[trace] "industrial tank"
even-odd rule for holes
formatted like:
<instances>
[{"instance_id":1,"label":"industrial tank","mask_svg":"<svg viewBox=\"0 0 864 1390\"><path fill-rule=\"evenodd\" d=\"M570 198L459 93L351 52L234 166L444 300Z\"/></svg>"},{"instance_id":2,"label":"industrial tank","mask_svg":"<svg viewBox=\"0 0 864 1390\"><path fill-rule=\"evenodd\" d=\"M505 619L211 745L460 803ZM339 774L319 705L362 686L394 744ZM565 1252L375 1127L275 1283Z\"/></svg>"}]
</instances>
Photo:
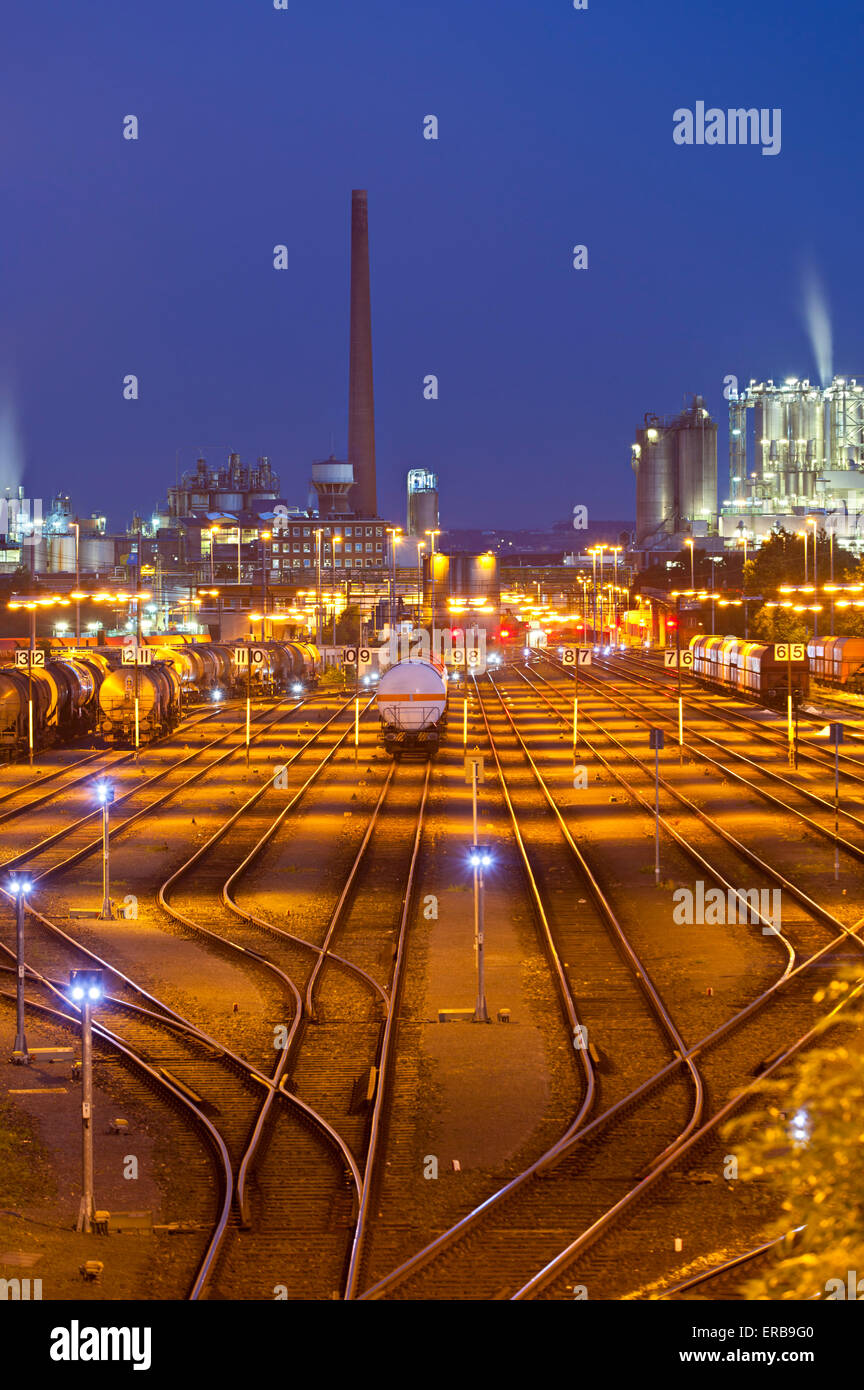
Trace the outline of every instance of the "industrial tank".
<instances>
[{"instance_id":1,"label":"industrial tank","mask_svg":"<svg viewBox=\"0 0 864 1390\"><path fill-rule=\"evenodd\" d=\"M679 416L676 432L678 447L678 501L679 523L699 521L712 522L717 510L717 424L709 418L702 397L696 396L691 408Z\"/></svg>"},{"instance_id":2,"label":"industrial tank","mask_svg":"<svg viewBox=\"0 0 864 1390\"><path fill-rule=\"evenodd\" d=\"M152 734L168 724L174 715L181 687L179 676L166 662L149 667L119 667L108 673L102 683L99 693L99 705L103 716L102 725L103 732L112 737L129 737L134 727L134 705L136 694L136 677L139 718L139 724Z\"/></svg>"},{"instance_id":3,"label":"industrial tank","mask_svg":"<svg viewBox=\"0 0 864 1390\"><path fill-rule=\"evenodd\" d=\"M637 544L661 532L671 535L677 530L676 497L678 466L675 430L663 428L657 417L647 417L644 427L637 430L631 463L636 476L636 520Z\"/></svg>"},{"instance_id":4,"label":"industrial tank","mask_svg":"<svg viewBox=\"0 0 864 1390\"><path fill-rule=\"evenodd\" d=\"M447 695L446 672L441 664L429 660L411 658L394 663L381 677L376 699L385 749L393 753L430 752L438 747L439 730L446 713Z\"/></svg>"},{"instance_id":5,"label":"industrial tank","mask_svg":"<svg viewBox=\"0 0 864 1390\"><path fill-rule=\"evenodd\" d=\"M424 540L427 531L437 530L439 526L438 493L438 476L424 469L411 469L407 476L407 534Z\"/></svg>"}]
</instances>

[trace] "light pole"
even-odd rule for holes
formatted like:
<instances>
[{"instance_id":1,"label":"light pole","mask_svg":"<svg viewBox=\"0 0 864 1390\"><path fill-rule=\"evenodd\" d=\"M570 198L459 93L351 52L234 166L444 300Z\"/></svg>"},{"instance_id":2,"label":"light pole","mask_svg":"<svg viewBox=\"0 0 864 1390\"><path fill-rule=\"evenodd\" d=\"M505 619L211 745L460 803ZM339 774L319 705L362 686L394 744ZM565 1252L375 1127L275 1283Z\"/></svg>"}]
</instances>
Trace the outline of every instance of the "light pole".
<instances>
[{"instance_id":1,"label":"light pole","mask_svg":"<svg viewBox=\"0 0 864 1390\"><path fill-rule=\"evenodd\" d=\"M492 856L489 846L478 843L476 829L477 807L477 761L473 762L474 814L475 823L474 842L471 847L470 860L474 876L474 895L475 947L477 967L477 992L474 1015L474 1022L489 1022L485 991L484 949L484 869L492 865Z\"/></svg>"},{"instance_id":2,"label":"light pole","mask_svg":"<svg viewBox=\"0 0 864 1390\"><path fill-rule=\"evenodd\" d=\"M315 530L316 544L316 567L317 571L316 594L316 644L319 650L323 643L323 625L321 609L321 563L322 529L320 525Z\"/></svg>"},{"instance_id":3,"label":"light pole","mask_svg":"<svg viewBox=\"0 0 864 1390\"><path fill-rule=\"evenodd\" d=\"M237 532L237 582L239 587L241 581L241 554L242 532L242 526L238 517Z\"/></svg>"},{"instance_id":4,"label":"light pole","mask_svg":"<svg viewBox=\"0 0 864 1390\"><path fill-rule=\"evenodd\" d=\"M103 873L103 900L99 920L115 920L110 895L110 862L109 809L115 798L114 786L106 779L101 779L96 785L97 798L102 807L102 851Z\"/></svg>"},{"instance_id":5,"label":"light pole","mask_svg":"<svg viewBox=\"0 0 864 1390\"><path fill-rule=\"evenodd\" d=\"M817 521L808 517L804 526L813 525L813 574L814 598L818 596L817 559ZM818 630L817 624L819 620L817 619L818 609L814 607L813 634L814 641L816 639Z\"/></svg>"},{"instance_id":6,"label":"light pole","mask_svg":"<svg viewBox=\"0 0 864 1390\"><path fill-rule=\"evenodd\" d=\"M76 1230L86 1235L92 1232L95 1213L93 1139L92 1019L92 1008L102 997L102 971L98 969L70 971L70 999L80 1007L82 1019L82 1192Z\"/></svg>"},{"instance_id":7,"label":"light pole","mask_svg":"<svg viewBox=\"0 0 864 1390\"><path fill-rule=\"evenodd\" d=\"M71 524L71 528L75 530L75 584L76 592L80 590L79 541L80 543L80 523L76 522ZM76 601L76 645L80 645L80 597Z\"/></svg>"},{"instance_id":8,"label":"light pole","mask_svg":"<svg viewBox=\"0 0 864 1390\"><path fill-rule=\"evenodd\" d=\"M33 885L26 874L10 871L8 882L8 891L15 897L16 911L16 1032L13 1051L13 1064L27 1064L30 1059L27 1045L25 1029L24 980L25 976L23 935L24 924L25 900Z\"/></svg>"},{"instance_id":9,"label":"light pole","mask_svg":"<svg viewBox=\"0 0 864 1390\"><path fill-rule=\"evenodd\" d=\"M803 539L804 547L804 585L806 586L808 582L808 567L807 548L808 534L805 528L805 530L797 532L796 534Z\"/></svg>"},{"instance_id":10,"label":"light pole","mask_svg":"<svg viewBox=\"0 0 864 1390\"><path fill-rule=\"evenodd\" d=\"M430 537L430 585L431 593L430 597L431 607L430 632L430 654L435 656L435 553L435 538L440 535L440 529L427 529L423 532Z\"/></svg>"},{"instance_id":11,"label":"light pole","mask_svg":"<svg viewBox=\"0 0 864 1390\"><path fill-rule=\"evenodd\" d=\"M391 573L390 596L390 624L391 638L395 630L396 596L395 592L396 580L396 550L401 534L401 528L387 528L387 533L391 538Z\"/></svg>"},{"instance_id":12,"label":"light pole","mask_svg":"<svg viewBox=\"0 0 864 1390\"><path fill-rule=\"evenodd\" d=\"M664 733L663 728L649 728L649 746L655 753L655 884L659 886L660 878L660 826L659 803L659 752L664 746Z\"/></svg>"},{"instance_id":13,"label":"light pole","mask_svg":"<svg viewBox=\"0 0 864 1390\"><path fill-rule=\"evenodd\" d=\"M266 641L266 616L268 609L267 574L267 542L271 539L272 534L268 529L259 533L259 542L261 543L262 563L262 602L263 612L265 616L265 622L262 628L262 638Z\"/></svg>"},{"instance_id":14,"label":"light pole","mask_svg":"<svg viewBox=\"0 0 864 1390\"><path fill-rule=\"evenodd\" d=\"M337 622L336 601L337 582L336 577L336 545L342 543L342 537L340 533L334 533L331 538L332 598L333 605L332 620L332 641L335 649L336 643L336 626Z\"/></svg>"},{"instance_id":15,"label":"light pole","mask_svg":"<svg viewBox=\"0 0 864 1390\"><path fill-rule=\"evenodd\" d=\"M426 546L426 542L420 541L418 544L418 585L417 608L417 628L421 628L422 616L423 569L423 552Z\"/></svg>"},{"instance_id":16,"label":"light pole","mask_svg":"<svg viewBox=\"0 0 864 1390\"><path fill-rule=\"evenodd\" d=\"M686 538L684 544L689 548L690 552L691 582L691 588L695 590L695 572L694 549L694 540L691 538Z\"/></svg>"}]
</instances>

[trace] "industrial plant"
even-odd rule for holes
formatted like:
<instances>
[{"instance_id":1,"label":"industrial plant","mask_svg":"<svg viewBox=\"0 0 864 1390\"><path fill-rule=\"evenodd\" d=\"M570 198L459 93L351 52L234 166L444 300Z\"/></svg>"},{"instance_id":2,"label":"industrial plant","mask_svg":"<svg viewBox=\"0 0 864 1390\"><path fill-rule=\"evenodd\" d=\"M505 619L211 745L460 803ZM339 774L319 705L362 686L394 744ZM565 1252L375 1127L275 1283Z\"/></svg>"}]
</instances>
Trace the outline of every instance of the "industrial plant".
<instances>
[{"instance_id":1,"label":"industrial plant","mask_svg":"<svg viewBox=\"0 0 864 1390\"><path fill-rule=\"evenodd\" d=\"M826 530L854 550L861 544L860 516L864 500L864 385L853 378L836 377L822 390L808 380L788 379L783 383L750 381L746 389L731 396L729 411L729 486L719 512L719 533L726 541L745 535L758 542L775 529L796 530L808 512L818 513Z\"/></svg>"}]
</instances>

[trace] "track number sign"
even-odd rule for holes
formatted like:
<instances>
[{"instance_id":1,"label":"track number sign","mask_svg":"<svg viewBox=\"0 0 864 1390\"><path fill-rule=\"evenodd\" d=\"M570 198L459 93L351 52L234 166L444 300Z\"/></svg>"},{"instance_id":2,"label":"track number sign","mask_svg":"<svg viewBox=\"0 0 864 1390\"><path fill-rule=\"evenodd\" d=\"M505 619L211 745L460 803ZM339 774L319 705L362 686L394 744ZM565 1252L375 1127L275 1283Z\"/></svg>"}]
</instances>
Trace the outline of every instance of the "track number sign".
<instances>
[{"instance_id":1,"label":"track number sign","mask_svg":"<svg viewBox=\"0 0 864 1390\"><path fill-rule=\"evenodd\" d=\"M572 667L576 665L583 666L591 665L591 660L592 652L590 647L584 646L566 646L562 648L562 664L568 667Z\"/></svg>"},{"instance_id":2,"label":"track number sign","mask_svg":"<svg viewBox=\"0 0 864 1390\"><path fill-rule=\"evenodd\" d=\"M805 643L778 643L774 645L774 656L777 661L802 661L805 659L806 651Z\"/></svg>"},{"instance_id":3,"label":"track number sign","mask_svg":"<svg viewBox=\"0 0 864 1390\"><path fill-rule=\"evenodd\" d=\"M129 645L122 648L122 665L148 665L152 664L153 653L151 648L143 646Z\"/></svg>"},{"instance_id":4,"label":"track number sign","mask_svg":"<svg viewBox=\"0 0 864 1390\"><path fill-rule=\"evenodd\" d=\"M16 650L15 655L15 666L27 668L31 665L31 655L33 667L45 667L45 653L41 650L21 650Z\"/></svg>"},{"instance_id":5,"label":"track number sign","mask_svg":"<svg viewBox=\"0 0 864 1390\"><path fill-rule=\"evenodd\" d=\"M674 649L664 651L664 666L667 668L677 668L679 665L679 654L680 656L680 665L681 669L691 669L694 663L693 652L689 650L682 650L680 653Z\"/></svg>"},{"instance_id":6,"label":"track number sign","mask_svg":"<svg viewBox=\"0 0 864 1390\"><path fill-rule=\"evenodd\" d=\"M348 646L343 649L343 664L353 664L368 665L371 661L371 652L368 648L352 646Z\"/></svg>"}]
</instances>

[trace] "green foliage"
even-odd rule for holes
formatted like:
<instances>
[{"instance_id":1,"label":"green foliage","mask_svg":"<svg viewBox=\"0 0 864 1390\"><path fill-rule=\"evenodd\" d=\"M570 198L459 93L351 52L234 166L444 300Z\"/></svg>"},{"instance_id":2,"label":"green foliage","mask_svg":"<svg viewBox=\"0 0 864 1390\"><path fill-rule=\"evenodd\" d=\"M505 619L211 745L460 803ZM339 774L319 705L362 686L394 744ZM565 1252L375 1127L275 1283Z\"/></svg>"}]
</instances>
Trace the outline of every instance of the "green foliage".
<instances>
[{"instance_id":1,"label":"green foliage","mask_svg":"<svg viewBox=\"0 0 864 1390\"><path fill-rule=\"evenodd\" d=\"M793 1243L785 1242L765 1271L742 1286L742 1295L749 1300L790 1300L824 1296L829 1280L838 1279L845 1285L850 1269L864 1276L864 1166L860 1160L864 1141L864 1050L860 1030L864 1014L849 1007L857 977L837 980L813 997L831 1003L835 1019L831 1040L798 1055L783 1076L760 1085L761 1104L724 1127L723 1138L741 1137L735 1150L740 1181L765 1184L776 1198L779 1215L768 1235L778 1237L803 1226Z\"/></svg>"},{"instance_id":2,"label":"green foliage","mask_svg":"<svg viewBox=\"0 0 864 1390\"><path fill-rule=\"evenodd\" d=\"M330 666L321 674L318 684L318 688L322 690L341 688L344 683L343 673L338 667Z\"/></svg>"},{"instance_id":3,"label":"green foliage","mask_svg":"<svg viewBox=\"0 0 864 1390\"><path fill-rule=\"evenodd\" d=\"M775 607L771 608L766 606L757 610L750 623L751 636L766 642L790 641L807 643L810 639L812 628L812 615L799 615L789 610ZM809 621L803 621L806 616Z\"/></svg>"},{"instance_id":4,"label":"green foliage","mask_svg":"<svg viewBox=\"0 0 864 1390\"><path fill-rule=\"evenodd\" d=\"M359 605L349 604L337 620L336 633L336 645L358 645L360 632L361 612Z\"/></svg>"}]
</instances>

